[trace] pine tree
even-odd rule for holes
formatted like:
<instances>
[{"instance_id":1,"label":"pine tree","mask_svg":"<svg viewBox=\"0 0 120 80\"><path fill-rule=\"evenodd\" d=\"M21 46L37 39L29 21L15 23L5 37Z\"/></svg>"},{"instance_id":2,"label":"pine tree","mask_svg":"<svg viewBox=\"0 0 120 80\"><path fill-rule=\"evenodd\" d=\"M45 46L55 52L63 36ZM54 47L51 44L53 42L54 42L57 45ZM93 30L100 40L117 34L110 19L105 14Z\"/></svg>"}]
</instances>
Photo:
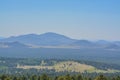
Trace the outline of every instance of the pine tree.
<instances>
[{"instance_id":1,"label":"pine tree","mask_svg":"<svg viewBox=\"0 0 120 80\"><path fill-rule=\"evenodd\" d=\"M97 77L96 76L95 80L107 80L107 78L103 75L101 75Z\"/></svg>"},{"instance_id":2,"label":"pine tree","mask_svg":"<svg viewBox=\"0 0 120 80\"><path fill-rule=\"evenodd\" d=\"M45 74L44 73L41 77L41 80L49 80L49 77Z\"/></svg>"},{"instance_id":3,"label":"pine tree","mask_svg":"<svg viewBox=\"0 0 120 80\"><path fill-rule=\"evenodd\" d=\"M80 75L78 75L76 80L83 80L83 77Z\"/></svg>"}]
</instances>

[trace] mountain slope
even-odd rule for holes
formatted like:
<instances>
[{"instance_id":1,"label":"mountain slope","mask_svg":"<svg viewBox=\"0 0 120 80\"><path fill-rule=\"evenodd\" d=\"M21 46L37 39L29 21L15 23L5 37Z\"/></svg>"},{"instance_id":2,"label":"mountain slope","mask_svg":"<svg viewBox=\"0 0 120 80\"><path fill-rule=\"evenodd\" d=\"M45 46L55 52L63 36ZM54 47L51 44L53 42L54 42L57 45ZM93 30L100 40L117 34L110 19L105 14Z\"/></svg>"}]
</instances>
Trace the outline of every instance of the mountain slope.
<instances>
[{"instance_id":1,"label":"mountain slope","mask_svg":"<svg viewBox=\"0 0 120 80\"><path fill-rule=\"evenodd\" d=\"M114 44L118 45L119 47L120 45L120 41L115 41Z\"/></svg>"},{"instance_id":2,"label":"mountain slope","mask_svg":"<svg viewBox=\"0 0 120 80\"><path fill-rule=\"evenodd\" d=\"M0 48L27 48L30 47L26 45L18 42L0 42Z\"/></svg>"},{"instance_id":3,"label":"mountain slope","mask_svg":"<svg viewBox=\"0 0 120 80\"><path fill-rule=\"evenodd\" d=\"M86 40L78 40L74 42L69 45L74 46L85 47L89 47L93 46L94 48L95 44L93 42Z\"/></svg>"},{"instance_id":4,"label":"mountain slope","mask_svg":"<svg viewBox=\"0 0 120 80\"><path fill-rule=\"evenodd\" d=\"M50 46L63 45L71 43L75 41L76 40L67 37L63 35L58 34L50 32L47 33L39 35L33 34L23 35L14 37L10 37L2 40L0 40L2 42L16 42L16 41L21 43L34 45L45 46Z\"/></svg>"}]
</instances>

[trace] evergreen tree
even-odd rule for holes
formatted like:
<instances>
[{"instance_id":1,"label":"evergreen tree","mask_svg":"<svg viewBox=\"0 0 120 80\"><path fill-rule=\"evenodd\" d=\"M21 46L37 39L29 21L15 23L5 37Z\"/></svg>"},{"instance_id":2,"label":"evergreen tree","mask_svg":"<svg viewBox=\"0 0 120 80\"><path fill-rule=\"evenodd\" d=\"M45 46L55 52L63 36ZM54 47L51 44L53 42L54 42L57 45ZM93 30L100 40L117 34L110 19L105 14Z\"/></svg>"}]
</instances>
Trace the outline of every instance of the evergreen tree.
<instances>
[{"instance_id":1,"label":"evergreen tree","mask_svg":"<svg viewBox=\"0 0 120 80\"><path fill-rule=\"evenodd\" d=\"M116 80L120 80L120 76L117 76Z\"/></svg>"},{"instance_id":2,"label":"evergreen tree","mask_svg":"<svg viewBox=\"0 0 120 80\"><path fill-rule=\"evenodd\" d=\"M33 75L30 80L37 80L37 75Z\"/></svg>"},{"instance_id":3,"label":"evergreen tree","mask_svg":"<svg viewBox=\"0 0 120 80\"><path fill-rule=\"evenodd\" d=\"M76 80L83 80L83 77L80 75L78 75Z\"/></svg>"},{"instance_id":4,"label":"evergreen tree","mask_svg":"<svg viewBox=\"0 0 120 80\"><path fill-rule=\"evenodd\" d=\"M2 75L1 78L1 80L6 80L8 76L4 75Z\"/></svg>"},{"instance_id":5,"label":"evergreen tree","mask_svg":"<svg viewBox=\"0 0 120 80\"><path fill-rule=\"evenodd\" d=\"M38 80L41 80L41 78L42 77L38 76Z\"/></svg>"},{"instance_id":6,"label":"evergreen tree","mask_svg":"<svg viewBox=\"0 0 120 80\"><path fill-rule=\"evenodd\" d=\"M96 76L95 80L107 80L107 78L103 75L101 75L97 77Z\"/></svg>"},{"instance_id":7,"label":"evergreen tree","mask_svg":"<svg viewBox=\"0 0 120 80\"><path fill-rule=\"evenodd\" d=\"M45 74L44 73L41 77L41 80L49 80L49 77Z\"/></svg>"},{"instance_id":8,"label":"evergreen tree","mask_svg":"<svg viewBox=\"0 0 120 80\"><path fill-rule=\"evenodd\" d=\"M60 78L59 76L57 80L65 80L63 76L60 76Z\"/></svg>"},{"instance_id":9,"label":"evergreen tree","mask_svg":"<svg viewBox=\"0 0 120 80\"><path fill-rule=\"evenodd\" d=\"M54 80L58 80L58 79L57 75L54 79Z\"/></svg>"},{"instance_id":10,"label":"evergreen tree","mask_svg":"<svg viewBox=\"0 0 120 80\"><path fill-rule=\"evenodd\" d=\"M65 80L72 80L71 76L69 74L65 76Z\"/></svg>"},{"instance_id":11,"label":"evergreen tree","mask_svg":"<svg viewBox=\"0 0 120 80\"><path fill-rule=\"evenodd\" d=\"M71 80L76 80L76 77L74 76L70 77L73 79Z\"/></svg>"}]
</instances>

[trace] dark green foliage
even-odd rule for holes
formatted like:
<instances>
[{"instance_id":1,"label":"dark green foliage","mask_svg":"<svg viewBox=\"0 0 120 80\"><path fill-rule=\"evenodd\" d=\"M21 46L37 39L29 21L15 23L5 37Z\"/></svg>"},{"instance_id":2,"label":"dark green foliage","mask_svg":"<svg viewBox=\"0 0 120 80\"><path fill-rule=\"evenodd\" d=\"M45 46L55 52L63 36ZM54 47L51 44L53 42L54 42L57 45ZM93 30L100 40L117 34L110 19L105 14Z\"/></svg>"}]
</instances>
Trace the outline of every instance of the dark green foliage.
<instances>
[{"instance_id":1,"label":"dark green foliage","mask_svg":"<svg viewBox=\"0 0 120 80\"><path fill-rule=\"evenodd\" d=\"M42 76L41 74L41 79L39 80L49 80L51 79L47 76L49 75L44 74Z\"/></svg>"},{"instance_id":2,"label":"dark green foliage","mask_svg":"<svg viewBox=\"0 0 120 80\"><path fill-rule=\"evenodd\" d=\"M95 80L107 80L107 78L103 75L101 75L97 77L96 76Z\"/></svg>"},{"instance_id":3,"label":"dark green foliage","mask_svg":"<svg viewBox=\"0 0 120 80\"><path fill-rule=\"evenodd\" d=\"M120 76L116 76L112 77L113 76L109 77L104 75L98 75L93 77L83 76L82 74L70 75L71 74L64 75L54 76L50 76L46 74L41 74L43 75L17 75L19 76L15 75L2 75L0 76L0 80L120 80Z\"/></svg>"},{"instance_id":4,"label":"dark green foliage","mask_svg":"<svg viewBox=\"0 0 120 80\"><path fill-rule=\"evenodd\" d=\"M83 80L83 77L80 75L78 75L77 78L77 80Z\"/></svg>"},{"instance_id":5,"label":"dark green foliage","mask_svg":"<svg viewBox=\"0 0 120 80\"><path fill-rule=\"evenodd\" d=\"M117 76L116 80L120 80L120 76Z\"/></svg>"}]
</instances>

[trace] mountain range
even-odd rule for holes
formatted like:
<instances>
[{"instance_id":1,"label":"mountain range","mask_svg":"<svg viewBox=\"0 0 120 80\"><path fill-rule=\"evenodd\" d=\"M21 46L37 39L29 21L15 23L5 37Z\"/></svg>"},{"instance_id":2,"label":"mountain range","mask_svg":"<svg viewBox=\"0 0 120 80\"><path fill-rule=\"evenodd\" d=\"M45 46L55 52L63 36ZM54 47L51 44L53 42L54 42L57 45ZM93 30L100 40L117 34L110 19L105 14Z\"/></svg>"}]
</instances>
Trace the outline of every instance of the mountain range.
<instances>
[{"instance_id":1,"label":"mountain range","mask_svg":"<svg viewBox=\"0 0 120 80\"><path fill-rule=\"evenodd\" d=\"M16 36L14 36L6 38L0 39L0 48L13 47L36 47L34 46L41 47L47 47L45 46L49 47L47 46L51 47L66 48L72 48L70 47L75 48L98 48L113 49L120 49L120 41L111 42L103 40L101 40L94 42L87 40L79 40L70 38L63 35L51 32L47 32L49 33L40 34L40 35L35 34L31 34Z\"/></svg>"}]
</instances>

